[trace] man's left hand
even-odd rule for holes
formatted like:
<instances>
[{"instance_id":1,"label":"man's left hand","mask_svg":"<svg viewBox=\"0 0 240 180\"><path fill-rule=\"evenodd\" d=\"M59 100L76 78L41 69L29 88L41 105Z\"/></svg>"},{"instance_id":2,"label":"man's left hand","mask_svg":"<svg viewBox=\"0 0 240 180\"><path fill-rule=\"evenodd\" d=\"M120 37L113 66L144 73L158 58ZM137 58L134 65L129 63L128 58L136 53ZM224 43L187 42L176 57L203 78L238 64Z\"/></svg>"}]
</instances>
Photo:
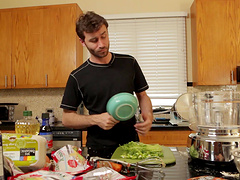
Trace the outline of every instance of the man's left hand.
<instances>
[{"instance_id":1,"label":"man's left hand","mask_svg":"<svg viewBox=\"0 0 240 180\"><path fill-rule=\"evenodd\" d=\"M133 126L137 129L136 130L139 134L140 135L144 135L142 136L146 135L151 128L152 124L152 119L146 119L148 120L144 120L144 122L137 123Z\"/></svg>"}]
</instances>

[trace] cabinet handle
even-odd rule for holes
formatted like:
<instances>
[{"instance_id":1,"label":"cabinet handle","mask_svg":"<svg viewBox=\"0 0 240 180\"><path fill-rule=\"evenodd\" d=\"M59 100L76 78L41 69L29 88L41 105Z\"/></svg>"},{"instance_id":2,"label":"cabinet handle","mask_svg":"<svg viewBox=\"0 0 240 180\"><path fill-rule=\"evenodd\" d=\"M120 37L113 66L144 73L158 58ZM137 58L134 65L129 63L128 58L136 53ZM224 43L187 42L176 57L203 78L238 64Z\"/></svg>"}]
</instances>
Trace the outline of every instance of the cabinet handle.
<instances>
[{"instance_id":1,"label":"cabinet handle","mask_svg":"<svg viewBox=\"0 0 240 180\"><path fill-rule=\"evenodd\" d=\"M13 86L16 87L16 77L17 76L13 75Z\"/></svg>"},{"instance_id":2,"label":"cabinet handle","mask_svg":"<svg viewBox=\"0 0 240 180\"><path fill-rule=\"evenodd\" d=\"M8 84L7 83L7 75L5 75L5 87L6 89Z\"/></svg>"},{"instance_id":3,"label":"cabinet handle","mask_svg":"<svg viewBox=\"0 0 240 180\"><path fill-rule=\"evenodd\" d=\"M231 79L233 85L234 83L234 71L231 71Z\"/></svg>"},{"instance_id":4,"label":"cabinet handle","mask_svg":"<svg viewBox=\"0 0 240 180\"><path fill-rule=\"evenodd\" d=\"M45 85L47 88L48 84L48 75L46 73L45 78Z\"/></svg>"}]
</instances>

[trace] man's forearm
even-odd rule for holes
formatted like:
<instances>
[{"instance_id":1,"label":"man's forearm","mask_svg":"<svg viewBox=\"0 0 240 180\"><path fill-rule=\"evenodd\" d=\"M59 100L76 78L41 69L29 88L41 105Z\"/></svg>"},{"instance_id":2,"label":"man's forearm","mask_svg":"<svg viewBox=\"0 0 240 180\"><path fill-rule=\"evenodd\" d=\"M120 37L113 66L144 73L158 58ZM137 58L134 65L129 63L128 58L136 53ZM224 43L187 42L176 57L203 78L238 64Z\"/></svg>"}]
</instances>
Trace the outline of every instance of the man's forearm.
<instances>
[{"instance_id":1,"label":"man's forearm","mask_svg":"<svg viewBox=\"0 0 240 180\"><path fill-rule=\"evenodd\" d=\"M141 115L146 118L143 119L148 119L152 121L153 120L152 105L150 98L148 97L146 93L142 93L144 94L138 95L139 104L141 111Z\"/></svg>"},{"instance_id":2,"label":"man's forearm","mask_svg":"<svg viewBox=\"0 0 240 180\"><path fill-rule=\"evenodd\" d=\"M94 116L96 115L80 115L73 111L63 110L62 122L65 127L68 127L76 129L82 129L95 125Z\"/></svg>"}]
</instances>

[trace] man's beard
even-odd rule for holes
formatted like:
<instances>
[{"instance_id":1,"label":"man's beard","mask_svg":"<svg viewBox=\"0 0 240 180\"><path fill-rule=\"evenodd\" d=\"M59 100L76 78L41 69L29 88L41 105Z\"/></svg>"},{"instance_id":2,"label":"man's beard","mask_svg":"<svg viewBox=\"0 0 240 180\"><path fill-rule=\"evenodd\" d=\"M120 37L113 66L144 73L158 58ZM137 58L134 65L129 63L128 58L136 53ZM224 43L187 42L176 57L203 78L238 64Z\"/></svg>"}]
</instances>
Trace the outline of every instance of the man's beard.
<instances>
[{"instance_id":1,"label":"man's beard","mask_svg":"<svg viewBox=\"0 0 240 180\"><path fill-rule=\"evenodd\" d=\"M107 56L109 52L109 46L103 48L103 50L104 50L106 51L100 52L102 49L98 49L98 51L96 51L92 49L91 49L87 46L86 46L91 55L92 55L98 58L103 58Z\"/></svg>"}]
</instances>

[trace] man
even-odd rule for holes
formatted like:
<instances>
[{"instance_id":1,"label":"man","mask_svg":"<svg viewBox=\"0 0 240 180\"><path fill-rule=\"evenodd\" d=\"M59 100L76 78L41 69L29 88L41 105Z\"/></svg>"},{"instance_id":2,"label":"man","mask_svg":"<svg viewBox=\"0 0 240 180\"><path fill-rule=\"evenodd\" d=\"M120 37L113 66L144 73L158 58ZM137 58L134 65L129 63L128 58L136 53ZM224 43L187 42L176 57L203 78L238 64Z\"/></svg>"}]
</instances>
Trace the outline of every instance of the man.
<instances>
[{"instance_id":1,"label":"man","mask_svg":"<svg viewBox=\"0 0 240 180\"><path fill-rule=\"evenodd\" d=\"M148 85L142 72L137 62L132 56L113 53L109 52L109 47L108 24L104 18L93 12L88 12L80 16L76 24L76 31L83 46L87 48L90 53L90 58L70 74L65 90L61 105L60 107L63 108L63 114L62 121L64 126L79 129L87 128L88 133L87 138L87 142L88 152L90 156L97 156L109 158L118 146L133 141L139 141L138 134L144 135L150 130L153 118L151 102L145 91L148 89ZM106 112L106 105L109 99L114 95L122 92L127 92L133 94L134 91L138 99L142 117L145 122L137 123L135 117L123 122L116 120ZM77 108L82 101L89 112L89 115L80 115L76 113Z\"/></svg>"}]
</instances>

